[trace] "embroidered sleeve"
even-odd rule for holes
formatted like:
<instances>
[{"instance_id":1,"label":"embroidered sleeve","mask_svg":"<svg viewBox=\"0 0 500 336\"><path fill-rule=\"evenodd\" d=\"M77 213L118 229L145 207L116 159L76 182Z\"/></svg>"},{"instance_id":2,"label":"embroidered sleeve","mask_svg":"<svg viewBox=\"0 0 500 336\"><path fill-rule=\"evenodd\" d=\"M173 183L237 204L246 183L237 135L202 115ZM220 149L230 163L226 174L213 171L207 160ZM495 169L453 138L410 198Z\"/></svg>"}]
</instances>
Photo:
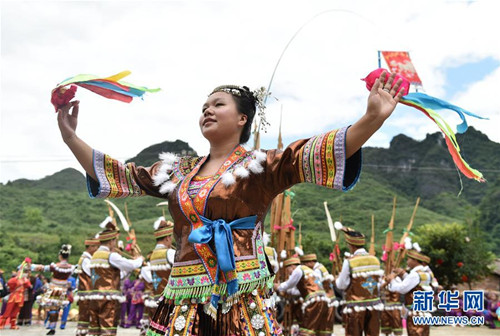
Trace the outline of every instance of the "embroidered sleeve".
<instances>
[{"instance_id":1,"label":"embroidered sleeve","mask_svg":"<svg viewBox=\"0 0 500 336\"><path fill-rule=\"evenodd\" d=\"M87 186L89 194L91 198L121 198L133 196L142 196L147 194L160 197L159 188L153 180L154 175L158 172L162 162L158 162L147 168L143 167L138 167L133 163L129 163L125 164L101 152L93 150L93 164L95 174L98 180L96 181L87 175Z\"/></svg>"},{"instance_id":2,"label":"embroidered sleeve","mask_svg":"<svg viewBox=\"0 0 500 336\"><path fill-rule=\"evenodd\" d=\"M266 175L267 174L272 176L270 184L274 192L279 193L295 184L303 182L312 183L326 187L346 191L352 189L358 180L361 168L361 149L346 160L345 147L345 137L348 126L340 129L331 131L311 138L297 141L289 145L283 152L273 151L268 151Z\"/></svg>"}]
</instances>

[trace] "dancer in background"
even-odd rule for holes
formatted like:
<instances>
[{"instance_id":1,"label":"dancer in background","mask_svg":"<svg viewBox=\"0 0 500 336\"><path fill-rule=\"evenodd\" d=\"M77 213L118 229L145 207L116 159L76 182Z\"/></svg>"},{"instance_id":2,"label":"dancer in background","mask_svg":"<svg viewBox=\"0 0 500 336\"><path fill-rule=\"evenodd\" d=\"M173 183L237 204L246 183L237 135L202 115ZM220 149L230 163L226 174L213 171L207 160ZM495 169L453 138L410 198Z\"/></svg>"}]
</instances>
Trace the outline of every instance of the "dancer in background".
<instances>
[{"instance_id":1,"label":"dancer in background","mask_svg":"<svg viewBox=\"0 0 500 336\"><path fill-rule=\"evenodd\" d=\"M334 308L329 306L330 299L327 296L313 270L307 266L300 264L300 259L293 257L283 261L283 266L288 276L287 280L279 285L275 285L275 289L280 292L288 291L291 295L298 291L302 304L298 305L302 311L299 321L299 335L303 336L316 335L329 335L333 333L334 317Z\"/></svg>"},{"instance_id":2,"label":"dancer in background","mask_svg":"<svg viewBox=\"0 0 500 336\"><path fill-rule=\"evenodd\" d=\"M24 299L25 289L31 288L31 284L26 274L23 274L23 270L21 269L14 273L14 276L6 283L10 293L5 312L0 317L0 329L4 329L7 320L10 319L10 329L19 329L16 323L17 317L24 303Z\"/></svg>"},{"instance_id":3,"label":"dancer in background","mask_svg":"<svg viewBox=\"0 0 500 336\"><path fill-rule=\"evenodd\" d=\"M90 264L90 261L94 253L98 248L100 244L99 240L94 237L90 237L84 241L85 249L80 258L75 273L78 277L78 282L77 293L74 300L77 302L79 308L78 321L76 335L87 335L89 326L90 316L89 307L90 309L90 303L87 297L89 295L92 288Z\"/></svg>"},{"instance_id":4,"label":"dancer in background","mask_svg":"<svg viewBox=\"0 0 500 336\"><path fill-rule=\"evenodd\" d=\"M126 276L135 269L140 267L144 260L142 256L138 256L133 260L125 258L115 250L119 233L118 229L112 218L108 217L101 225L104 229L99 235L100 245L98 249L93 255L90 262L92 288L88 297L90 301L90 323L88 335L92 336L107 335L116 335L119 321L121 304L124 300L120 288L120 279Z\"/></svg>"},{"instance_id":5,"label":"dancer in background","mask_svg":"<svg viewBox=\"0 0 500 336\"><path fill-rule=\"evenodd\" d=\"M419 251L412 249L407 251L407 266L411 269L410 273L406 273L403 269L399 268L394 269L392 273L387 276L388 290L404 294L404 301L406 306L409 311L406 325L408 336L428 336L430 332L430 325L416 325L413 321L414 312L413 311L413 293L416 291L433 291L431 286L433 283L434 277L432 272L428 266L425 266L430 262L430 258Z\"/></svg>"},{"instance_id":6,"label":"dancer in background","mask_svg":"<svg viewBox=\"0 0 500 336\"><path fill-rule=\"evenodd\" d=\"M362 233L343 226L344 236L350 253L350 257L345 259L340 273L336 280L336 285L340 290L344 290L346 305L343 311L345 324L345 336L360 336L364 333L371 336L379 335L380 329L380 312L383 308L379 292L379 282L384 273L380 266L380 262L377 257L371 255L364 249L365 241L365 237Z\"/></svg>"},{"instance_id":7,"label":"dancer in background","mask_svg":"<svg viewBox=\"0 0 500 336\"><path fill-rule=\"evenodd\" d=\"M167 284L174 261L175 250L172 247L172 237L174 228L174 224L168 220L167 222L163 216L157 219L153 226L154 230L154 236L156 239L156 245L149 258L147 266L143 266L141 270L141 278L144 279L146 285L145 292L145 310L141 324L141 335L145 335L150 323L150 321L158 305L158 301L161 297L163 291Z\"/></svg>"},{"instance_id":8,"label":"dancer in background","mask_svg":"<svg viewBox=\"0 0 500 336\"><path fill-rule=\"evenodd\" d=\"M54 335L59 315L60 310L66 306L69 302L67 296L69 286L68 279L75 270L75 267L67 262L71 252L71 245L67 244L63 244L59 252L59 261L56 263L52 263L49 265L41 265L33 264L31 267L33 271L42 271L47 272L49 271L53 274L47 289L39 301L39 304L48 311L49 322L47 335Z\"/></svg>"}]
</instances>

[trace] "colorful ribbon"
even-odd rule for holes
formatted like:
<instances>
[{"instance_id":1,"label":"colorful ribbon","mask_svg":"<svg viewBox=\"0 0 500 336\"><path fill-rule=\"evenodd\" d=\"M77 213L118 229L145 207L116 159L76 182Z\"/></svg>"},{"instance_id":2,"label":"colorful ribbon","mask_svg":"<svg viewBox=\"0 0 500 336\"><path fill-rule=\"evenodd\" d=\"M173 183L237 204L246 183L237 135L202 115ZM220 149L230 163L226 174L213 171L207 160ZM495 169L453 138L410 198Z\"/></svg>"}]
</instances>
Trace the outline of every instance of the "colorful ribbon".
<instances>
[{"instance_id":1,"label":"colorful ribbon","mask_svg":"<svg viewBox=\"0 0 500 336\"><path fill-rule=\"evenodd\" d=\"M421 111L433 121L437 125L444 135L448 150L451 155L456 166L466 177L475 179L480 182L485 182L482 173L470 167L466 161L462 157L460 153L460 149L454 133L448 123L434 110L447 109L455 111L463 122L457 126L457 133L464 133L468 127L465 115L471 116L476 118L485 119L489 119L477 115L445 101L419 92L413 93L409 93L400 99L401 103L417 109ZM389 71L384 69L376 69L370 73L367 77L363 79L366 83L366 88L370 91L377 78L385 71L389 74ZM394 84L398 79L402 79L402 83L401 87L408 93L409 81L400 75L395 75Z\"/></svg>"},{"instance_id":2,"label":"colorful ribbon","mask_svg":"<svg viewBox=\"0 0 500 336\"><path fill-rule=\"evenodd\" d=\"M76 90L76 85L82 87L107 98L129 103L135 98L142 97L147 92L158 92L160 88L150 89L121 81L124 77L128 76L131 72L127 70L108 77L103 77L87 74L82 74L68 78L57 85L55 89L52 92L51 101L57 112L57 109L67 104L74 97ZM75 83L68 89L64 87Z\"/></svg>"}]
</instances>

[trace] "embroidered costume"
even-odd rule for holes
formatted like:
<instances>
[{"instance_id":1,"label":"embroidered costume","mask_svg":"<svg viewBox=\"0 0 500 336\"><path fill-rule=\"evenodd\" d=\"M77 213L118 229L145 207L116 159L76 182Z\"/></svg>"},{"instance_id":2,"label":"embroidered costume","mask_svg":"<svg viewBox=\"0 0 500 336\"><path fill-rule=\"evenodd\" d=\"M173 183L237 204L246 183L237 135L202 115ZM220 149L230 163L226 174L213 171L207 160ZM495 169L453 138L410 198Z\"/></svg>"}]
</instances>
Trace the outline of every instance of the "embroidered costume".
<instances>
[{"instance_id":1,"label":"embroidered costume","mask_svg":"<svg viewBox=\"0 0 500 336\"><path fill-rule=\"evenodd\" d=\"M59 262L48 265L32 265L32 271L42 271L47 272L49 271L53 274L48 287L43 295L38 297L39 304L48 311L49 321L48 329L50 329L48 334L54 334L59 316L59 311L70 303L69 302L67 294L71 284L67 281L75 270L76 266L69 264L66 259ZM65 259L70 255L71 245L64 244L60 250L59 255L66 255Z\"/></svg>"},{"instance_id":2,"label":"embroidered costume","mask_svg":"<svg viewBox=\"0 0 500 336\"><path fill-rule=\"evenodd\" d=\"M334 279L332 275L328 271L324 265L318 262L316 254L308 254L306 255L300 256L300 260L302 264L309 262L314 263L312 269L319 283L323 289L326 293L328 297L333 298L336 296L333 290L332 283Z\"/></svg>"},{"instance_id":3,"label":"embroidered costume","mask_svg":"<svg viewBox=\"0 0 500 336\"><path fill-rule=\"evenodd\" d=\"M350 245L357 248L351 257L344 260L343 267L336 281L337 288L344 290L346 304L343 311L345 324L345 334L348 336L360 336L364 333L368 335L378 335L380 326L380 310L384 309L379 294L379 281L384 272L380 267L380 262L376 257L371 255L362 247L365 243L365 236L360 233L348 228L343 228L345 235L346 242Z\"/></svg>"},{"instance_id":4,"label":"embroidered costume","mask_svg":"<svg viewBox=\"0 0 500 336\"><path fill-rule=\"evenodd\" d=\"M10 329L20 329L16 324L16 320L21 308L24 303L24 297L25 289L31 288L31 284L29 280L26 276L20 277L11 277L7 283L8 288L10 293L9 298L6 304L6 309L4 313L0 316L0 329L3 329L8 319L10 319Z\"/></svg>"},{"instance_id":5,"label":"embroidered costume","mask_svg":"<svg viewBox=\"0 0 500 336\"><path fill-rule=\"evenodd\" d=\"M382 293L382 299L384 304L384 308L381 312L381 332L389 336L392 332L395 335L402 335L403 331L402 326L402 313L403 305L400 299L400 293L390 291L386 289Z\"/></svg>"},{"instance_id":6,"label":"embroidered costume","mask_svg":"<svg viewBox=\"0 0 500 336\"><path fill-rule=\"evenodd\" d=\"M106 229L99 234L100 247L93 255L90 261L91 279L91 289L89 295L85 298L90 301L90 323L88 335L92 336L105 335L116 335L120 313L120 306L124 299L120 290L120 279L135 269L140 267L143 261L142 257L132 260L124 258L117 251L111 251L108 246L102 245L117 238L119 234L116 226L109 216L105 221Z\"/></svg>"},{"instance_id":7,"label":"embroidered costume","mask_svg":"<svg viewBox=\"0 0 500 336\"><path fill-rule=\"evenodd\" d=\"M390 282L388 286L389 290L404 294L404 303L409 311L407 321L407 330L408 336L428 336L430 331L430 325L417 325L413 323L413 316L418 315L422 315L431 316L431 313L415 312L412 310L413 302L413 293L416 291L431 291L434 277L432 272L428 266L418 265L411 270L409 274L405 274L402 279L397 277ZM430 258L415 250L408 250L407 257L426 263L430 263Z\"/></svg>"},{"instance_id":8,"label":"embroidered costume","mask_svg":"<svg viewBox=\"0 0 500 336\"><path fill-rule=\"evenodd\" d=\"M89 295L92 288L91 278L90 261L92 256L88 251L84 251L79 260L75 273L78 277L78 282L77 293L75 296L75 300L77 303L79 308L78 321L76 335L87 335L89 326L90 316L89 307L90 309L90 303L87 297ZM87 239L84 243L86 247L91 246L95 246L100 244L98 239Z\"/></svg>"},{"instance_id":9,"label":"embroidered costume","mask_svg":"<svg viewBox=\"0 0 500 336\"><path fill-rule=\"evenodd\" d=\"M352 188L357 181L361 166L361 150L346 160L345 153L345 135L347 127L307 139L296 141L283 151L247 151L241 146L237 146L214 176L198 178L197 174L207 157L177 157L172 154L161 154L161 160L149 168L137 167L131 163L125 165L94 149L94 168L98 181L88 178L88 188L91 196L100 198L150 195L168 199L170 212L174 222L174 235L178 247L170 277L148 332L149 336L166 335L273 335L282 333L274 318L274 310L268 299L274 275L267 260L262 239L262 223L272 201L276 195L297 183L307 182L346 191Z\"/></svg>"},{"instance_id":10,"label":"embroidered costume","mask_svg":"<svg viewBox=\"0 0 500 336\"><path fill-rule=\"evenodd\" d=\"M170 243L166 246L158 242L148 259L148 265L141 268L141 276L146 283L145 296L145 310L141 324L141 335L145 335L150 324L150 320L153 316L158 306L158 301L161 297L164 289L167 285L171 270L174 263L175 250L170 247ZM154 224L155 230L154 235L157 241L165 237L171 237L173 234L173 223L164 219L164 217L160 217Z\"/></svg>"},{"instance_id":11,"label":"embroidered costume","mask_svg":"<svg viewBox=\"0 0 500 336\"><path fill-rule=\"evenodd\" d=\"M299 335L307 336L312 335L329 335L333 332L334 316L334 308L329 306L330 301L317 278L313 270L304 265L300 265L300 259L292 257L283 262L284 267L293 265L297 265L286 282L281 283L278 288L279 291L292 291L296 288L300 294L300 300L302 303L300 307L302 313L299 322Z\"/></svg>"}]
</instances>

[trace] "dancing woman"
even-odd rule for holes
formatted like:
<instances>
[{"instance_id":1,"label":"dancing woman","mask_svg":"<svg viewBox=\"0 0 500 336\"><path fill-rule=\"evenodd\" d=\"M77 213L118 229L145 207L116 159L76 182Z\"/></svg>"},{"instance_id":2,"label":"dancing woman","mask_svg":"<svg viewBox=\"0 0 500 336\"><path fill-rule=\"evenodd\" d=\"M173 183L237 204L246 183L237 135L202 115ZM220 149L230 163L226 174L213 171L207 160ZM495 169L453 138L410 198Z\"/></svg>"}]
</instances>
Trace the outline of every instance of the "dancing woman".
<instances>
[{"instance_id":1,"label":"dancing woman","mask_svg":"<svg viewBox=\"0 0 500 336\"><path fill-rule=\"evenodd\" d=\"M139 167L131 163L125 165L90 147L75 134L80 102L74 101L58 110L58 121L62 138L86 171L90 196L99 198L149 195L168 199L170 212L174 222L174 237L178 247L169 280L158 308L151 322L148 335L279 335L281 331L274 317L274 309L267 298L272 288L274 275L265 255L262 237L264 218L275 196L298 183L307 182L345 191L351 189L357 181L361 166L361 146L378 130L393 111L404 92L399 90L401 81L394 82L394 76L383 73L370 91L366 113L355 124L306 139L295 141L284 150L247 151L242 145L249 140L252 122L258 107L263 105L262 98L245 87L229 85L217 87L209 95L202 107L199 122L201 133L210 143L209 155L202 157L178 157L172 154L162 154L159 161L150 167Z\"/></svg>"}]
</instances>

